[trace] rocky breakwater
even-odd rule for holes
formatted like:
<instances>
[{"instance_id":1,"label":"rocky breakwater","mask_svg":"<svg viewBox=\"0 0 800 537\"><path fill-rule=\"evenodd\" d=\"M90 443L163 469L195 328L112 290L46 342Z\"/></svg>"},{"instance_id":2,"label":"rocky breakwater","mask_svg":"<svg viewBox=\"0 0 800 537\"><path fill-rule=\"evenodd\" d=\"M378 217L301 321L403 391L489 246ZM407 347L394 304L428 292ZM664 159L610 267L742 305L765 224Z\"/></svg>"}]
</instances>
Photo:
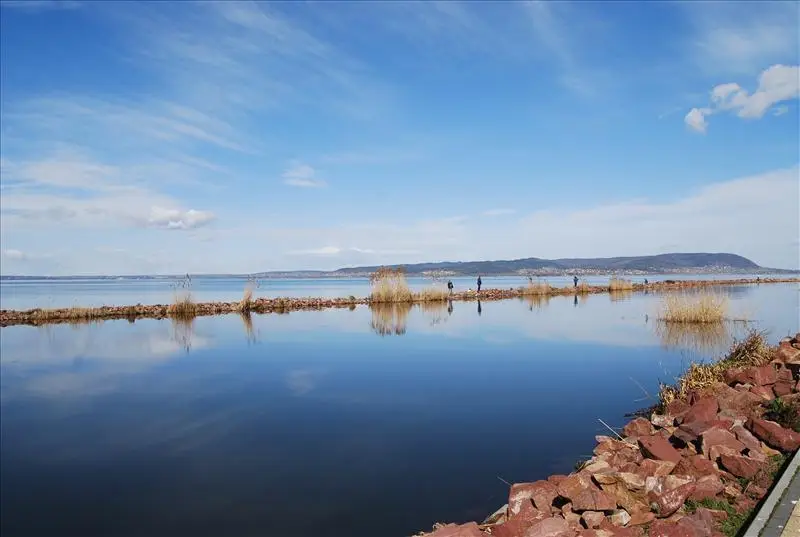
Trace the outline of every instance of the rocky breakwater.
<instances>
[{"instance_id":1,"label":"rocky breakwater","mask_svg":"<svg viewBox=\"0 0 800 537\"><path fill-rule=\"evenodd\" d=\"M433 532L419 534L428 537L706 537L734 536L759 501L765 496L788 455L800 448L800 334L786 339L759 359L764 365L725 368L723 380L687 390L654 408L649 418L637 417L628 423L617 437L597 436L594 456L569 475L554 475L538 481L511 485L507 504L480 523L437 525ZM731 355L744 349L733 347Z\"/></svg>"}]
</instances>

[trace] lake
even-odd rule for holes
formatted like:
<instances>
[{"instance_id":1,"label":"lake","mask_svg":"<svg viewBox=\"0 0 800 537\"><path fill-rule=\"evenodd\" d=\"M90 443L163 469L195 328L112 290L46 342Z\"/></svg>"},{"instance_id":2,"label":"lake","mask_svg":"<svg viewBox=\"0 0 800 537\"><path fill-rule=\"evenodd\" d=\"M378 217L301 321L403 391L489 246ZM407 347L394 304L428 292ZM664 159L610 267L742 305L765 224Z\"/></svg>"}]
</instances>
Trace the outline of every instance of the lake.
<instances>
[{"instance_id":1,"label":"lake","mask_svg":"<svg viewBox=\"0 0 800 537\"><path fill-rule=\"evenodd\" d=\"M114 321L85 325L17 326L0 329L0 532L3 536L186 535L387 537L410 535L437 522L481 519L506 502L509 482L529 481L572 471L576 461L590 457L596 434L608 434L600 419L617 428L626 422L626 414L653 404L660 381L672 381L692 360L713 359L751 328L769 330L773 342L800 329L799 284L774 284L714 288L729 297L732 317L746 317L753 321L691 331L666 328L656 321L660 297L652 294L600 295L544 299L453 303L451 308L413 307L295 312L285 315L203 317L188 324L154 320ZM169 301L170 288L149 290L149 281L132 290L123 283L94 281L81 293L81 282L24 283L8 296L9 283L3 283L3 305L79 300L82 305L105 299L106 284L114 303ZM368 294L364 282L311 280L279 290L282 296ZM241 280L197 292L238 298ZM486 287L502 286L486 277Z\"/></svg>"}]
</instances>

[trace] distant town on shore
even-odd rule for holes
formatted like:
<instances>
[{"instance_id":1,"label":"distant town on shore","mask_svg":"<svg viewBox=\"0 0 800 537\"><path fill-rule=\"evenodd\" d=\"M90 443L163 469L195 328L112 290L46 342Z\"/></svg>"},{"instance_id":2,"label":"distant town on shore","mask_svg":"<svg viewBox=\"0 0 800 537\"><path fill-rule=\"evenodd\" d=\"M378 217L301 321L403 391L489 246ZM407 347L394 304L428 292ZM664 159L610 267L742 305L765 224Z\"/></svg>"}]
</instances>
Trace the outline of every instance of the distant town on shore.
<instances>
[{"instance_id":1,"label":"distant town on shore","mask_svg":"<svg viewBox=\"0 0 800 537\"><path fill-rule=\"evenodd\" d=\"M453 262L438 262L386 265L393 268L402 267L408 276L429 277L451 277L480 275L489 276L556 276L575 275L582 276L616 274L634 275L673 274L799 274L800 269L783 269L763 267L740 255L728 253L667 253L657 255L624 257L543 259L534 257L508 260ZM269 271L250 274L192 274L199 277L214 278L247 277L261 279L361 278L371 275L380 266L355 266L329 271L315 270ZM184 274L160 275L85 275L63 276L25 275L1 275L2 280L48 279L171 279Z\"/></svg>"}]
</instances>

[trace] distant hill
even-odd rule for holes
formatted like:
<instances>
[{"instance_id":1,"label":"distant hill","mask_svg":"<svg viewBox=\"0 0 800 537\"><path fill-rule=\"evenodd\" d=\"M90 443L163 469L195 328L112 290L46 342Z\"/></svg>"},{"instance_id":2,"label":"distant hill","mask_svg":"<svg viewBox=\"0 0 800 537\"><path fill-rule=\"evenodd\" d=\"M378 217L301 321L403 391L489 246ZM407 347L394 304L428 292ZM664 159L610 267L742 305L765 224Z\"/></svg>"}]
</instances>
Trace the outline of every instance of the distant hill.
<instances>
[{"instance_id":1,"label":"distant hill","mask_svg":"<svg viewBox=\"0 0 800 537\"><path fill-rule=\"evenodd\" d=\"M408 274L419 274L429 272L447 272L456 275L484 274L489 275L517 274L524 272L562 273L571 272L622 272L667 273L696 272L706 273L741 272L785 272L775 269L765 269L745 257L728 253L670 253L648 256L601 258L569 258L548 260L534 257L511 260L455 262L434 262L403 265ZM328 274L337 275L362 274L377 270L377 266L344 267Z\"/></svg>"}]
</instances>

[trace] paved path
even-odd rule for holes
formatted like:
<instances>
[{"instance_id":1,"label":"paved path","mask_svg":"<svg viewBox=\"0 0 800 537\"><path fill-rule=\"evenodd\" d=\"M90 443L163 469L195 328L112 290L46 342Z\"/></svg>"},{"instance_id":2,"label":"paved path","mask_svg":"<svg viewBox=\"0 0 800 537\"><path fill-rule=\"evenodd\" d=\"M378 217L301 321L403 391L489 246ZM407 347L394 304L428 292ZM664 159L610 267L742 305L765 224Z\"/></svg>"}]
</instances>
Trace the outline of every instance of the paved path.
<instances>
[{"instance_id":1,"label":"paved path","mask_svg":"<svg viewBox=\"0 0 800 537\"><path fill-rule=\"evenodd\" d=\"M781 537L795 537L800 536L800 501L797 499L795 499L795 506L793 510L789 520L786 524L783 532Z\"/></svg>"}]
</instances>

